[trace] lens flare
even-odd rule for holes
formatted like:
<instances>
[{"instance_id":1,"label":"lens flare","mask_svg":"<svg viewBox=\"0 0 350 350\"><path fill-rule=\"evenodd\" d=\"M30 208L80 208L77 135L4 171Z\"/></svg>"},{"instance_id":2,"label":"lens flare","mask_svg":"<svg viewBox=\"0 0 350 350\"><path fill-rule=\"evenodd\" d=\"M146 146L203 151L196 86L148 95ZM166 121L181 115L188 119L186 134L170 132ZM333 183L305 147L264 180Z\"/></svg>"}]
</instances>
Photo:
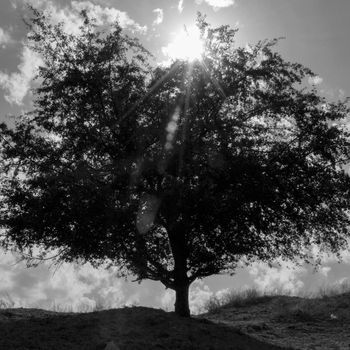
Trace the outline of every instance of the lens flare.
<instances>
[{"instance_id":1,"label":"lens flare","mask_svg":"<svg viewBox=\"0 0 350 350\"><path fill-rule=\"evenodd\" d=\"M180 114L180 109L181 108L177 107L171 119L167 125L166 129L167 133L166 140L165 148L166 150L170 150L173 148L173 144L175 136L176 131L178 126L178 121Z\"/></svg>"}]
</instances>

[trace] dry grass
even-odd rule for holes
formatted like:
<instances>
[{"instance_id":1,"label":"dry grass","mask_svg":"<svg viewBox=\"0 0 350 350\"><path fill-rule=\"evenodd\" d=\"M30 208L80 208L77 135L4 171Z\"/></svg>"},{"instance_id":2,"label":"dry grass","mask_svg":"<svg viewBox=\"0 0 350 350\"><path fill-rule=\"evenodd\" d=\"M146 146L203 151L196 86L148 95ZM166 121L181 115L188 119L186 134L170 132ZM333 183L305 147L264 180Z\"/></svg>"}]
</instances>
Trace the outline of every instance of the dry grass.
<instances>
[{"instance_id":1,"label":"dry grass","mask_svg":"<svg viewBox=\"0 0 350 350\"><path fill-rule=\"evenodd\" d=\"M240 291L232 291L226 294L219 298L215 296L211 297L206 304L205 309L210 313L220 312L221 308L234 307L239 307L251 305L259 303L265 301L269 296L254 288L249 288L251 289L247 289Z\"/></svg>"},{"instance_id":2,"label":"dry grass","mask_svg":"<svg viewBox=\"0 0 350 350\"><path fill-rule=\"evenodd\" d=\"M113 341L122 350L152 350L156 349L179 350L209 350L282 350L282 348L265 341L260 341L242 333L224 324L219 324L198 318L181 318L172 313L144 307L125 308L89 313L79 313L67 314L35 309L14 309L0 310L0 327L1 331L0 344L0 349L19 350L29 349L42 350L104 350L107 344Z\"/></svg>"},{"instance_id":3,"label":"dry grass","mask_svg":"<svg viewBox=\"0 0 350 350\"><path fill-rule=\"evenodd\" d=\"M68 304L60 303L54 300L48 307L44 308L44 310L56 312L61 313L87 313L96 312L100 311L114 309L113 305L112 305L101 298L93 299L91 304L82 302L75 306ZM0 294L0 309L7 309L19 307L23 307L23 303L16 303L14 299L6 292ZM134 307L139 305L123 305L120 307Z\"/></svg>"},{"instance_id":4,"label":"dry grass","mask_svg":"<svg viewBox=\"0 0 350 350\"><path fill-rule=\"evenodd\" d=\"M15 304L14 300L11 297L7 292L0 294L0 309L2 309L13 308Z\"/></svg>"},{"instance_id":5,"label":"dry grass","mask_svg":"<svg viewBox=\"0 0 350 350\"><path fill-rule=\"evenodd\" d=\"M333 286L320 288L317 292L302 293L302 296L280 295L279 291L267 292L261 292L254 290L228 293L223 299L212 298L207 305L208 313L202 316L218 323L222 322L240 330L244 333L261 340L265 340L280 346L289 346L296 349L311 350L327 350L331 349L338 350L350 349L350 289L347 283Z\"/></svg>"},{"instance_id":6,"label":"dry grass","mask_svg":"<svg viewBox=\"0 0 350 350\"><path fill-rule=\"evenodd\" d=\"M281 296L291 296L293 292L279 289L262 291L255 288L248 288L250 289L238 290L233 290L219 298L214 296L209 299L205 306L205 310L210 313L220 312L222 308L239 307L249 306L265 302L274 297ZM295 296L301 298L295 304L291 310L288 310L293 314L298 315L304 319L309 319L309 314L308 310L315 304L315 308L319 303L319 299L327 300L333 297L342 295L350 292L350 285L347 281L336 285L320 287L317 291L305 292L301 292ZM281 313L286 311L282 305Z\"/></svg>"},{"instance_id":7,"label":"dry grass","mask_svg":"<svg viewBox=\"0 0 350 350\"><path fill-rule=\"evenodd\" d=\"M227 293L221 298L212 298L207 305L208 313L183 321L164 311L139 307L95 312L111 308L100 299L89 305L81 303L78 308L80 313L72 313L73 307L53 303L49 311L37 309L14 309L15 303L9 294L0 294L0 310L0 320L3 336L0 340L0 348L21 350L25 348L61 350L65 349L78 350L83 349L102 350L110 340L115 340L122 350L134 349L207 349L210 343L211 349L273 349L273 345L280 349L285 347L308 350L348 349L350 344L350 284L341 284L331 287L323 287L316 292L302 293L303 297L280 294L289 294L278 290L263 292L256 289L249 289ZM232 348L232 343L242 342L240 346ZM32 347L26 346L29 338ZM86 339L85 343L81 344L81 339ZM261 343L256 343L254 338Z\"/></svg>"},{"instance_id":8,"label":"dry grass","mask_svg":"<svg viewBox=\"0 0 350 350\"><path fill-rule=\"evenodd\" d=\"M350 284L346 282L337 285L322 287L316 292L306 293L301 294L299 298L294 300L293 304L285 305L281 304L279 312L278 310L276 315L281 320L293 319L297 321L311 322L309 321L318 322L325 320L341 321L342 322L350 320L349 310L350 310Z\"/></svg>"},{"instance_id":9,"label":"dry grass","mask_svg":"<svg viewBox=\"0 0 350 350\"><path fill-rule=\"evenodd\" d=\"M350 283L346 281L344 282L330 286L324 286L320 288L316 294L317 295L311 295L311 297L316 298L327 298L343 294L348 293L350 292Z\"/></svg>"},{"instance_id":10,"label":"dry grass","mask_svg":"<svg viewBox=\"0 0 350 350\"><path fill-rule=\"evenodd\" d=\"M214 296L209 299L205 306L206 311L210 313L216 312L220 312L221 308L242 307L254 305L265 302L269 300L273 297L281 295L289 295L293 294L289 291L283 291L280 289L268 290L264 291L254 288L247 288L249 289L237 290L233 290L227 293L221 297Z\"/></svg>"},{"instance_id":11,"label":"dry grass","mask_svg":"<svg viewBox=\"0 0 350 350\"><path fill-rule=\"evenodd\" d=\"M211 313L219 312L223 308L248 306L266 302L273 297L284 295L285 296L292 296L291 291L278 289L262 291L255 288L249 288L241 290L233 290L219 298L215 296L211 297L205 305L204 308L206 312ZM301 300L297 301L293 307L286 311L305 319L309 318L309 310L313 308L314 304L316 309L320 299L327 300L339 295L350 293L350 283L346 282L329 286L322 286L317 291L301 292L297 295ZM75 308L71 305L64 304L53 301L47 310L57 312L73 312L86 313L112 309L112 306L104 301L100 298L96 298L93 304L81 303ZM9 293L5 292L0 294L0 309L14 308L16 303ZM286 313L285 305L281 305L281 313ZM345 308L350 305L343 303Z\"/></svg>"}]
</instances>

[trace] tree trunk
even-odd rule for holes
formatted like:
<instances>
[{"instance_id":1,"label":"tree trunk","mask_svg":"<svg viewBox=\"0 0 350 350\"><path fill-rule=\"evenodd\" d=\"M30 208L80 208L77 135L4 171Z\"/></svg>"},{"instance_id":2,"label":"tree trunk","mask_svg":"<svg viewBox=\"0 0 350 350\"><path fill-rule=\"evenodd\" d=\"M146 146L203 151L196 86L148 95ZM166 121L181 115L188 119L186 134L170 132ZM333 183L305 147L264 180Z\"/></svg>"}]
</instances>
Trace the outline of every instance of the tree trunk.
<instances>
[{"instance_id":1,"label":"tree trunk","mask_svg":"<svg viewBox=\"0 0 350 350\"><path fill-rule=\"evenodd\" d=\"M184 227L179 223L175 222L172 228L168 234L173 257L174 259L174 278L173 282L172 287L175 292L176 296L175 303L175 312L178 316L185 317L190 317L189 300L189 290L190 282L187 275L187 263L188 251L186 237L185 238L186 227Z\"/></svg>"},{"instance_id":2,"label":"tree trunk","mask_svg":"<svg viewBox=\"0 0 350 350\"><path fill-rule=\"evenodd\" d=\"M175 287L176 298L175 301L175 312L178 316L185 317L190 317L189 300L189 284L185 284L187 285L183 285Z\"/></svg>"}]
</instances>

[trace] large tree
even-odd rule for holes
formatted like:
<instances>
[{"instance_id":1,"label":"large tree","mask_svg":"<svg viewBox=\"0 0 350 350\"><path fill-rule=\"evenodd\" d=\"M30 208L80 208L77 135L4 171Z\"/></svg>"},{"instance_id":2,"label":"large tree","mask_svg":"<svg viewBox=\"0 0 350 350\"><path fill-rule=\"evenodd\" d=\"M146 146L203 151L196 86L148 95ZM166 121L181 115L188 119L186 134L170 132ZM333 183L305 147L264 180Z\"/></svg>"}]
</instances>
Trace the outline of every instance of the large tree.
<instances>
[{"instance_id":1,"label":"large tree","mask_svg":"<svg viewBox=\"0 0 350 350\"><path fill-rule=\"evenodd\" d=\"M141 279L157 280L176 292L175 312L189 317L188 293L190 284L196 279L224 272L233 272L241 260L248 264L256 259L270 263L277 258L309 260L309 248L316 244L321 250L336 253L346 246L349 235L349 199L350 179L344 168L350 156L349 133L341 123L350 111L345 102L327 103L314 88L307 88L305 81L314 74L302 65L285 61L274 49L276 41L262 41L251 47L241 48L234 43L236 31L227 26L213 28L199 15L198 24L204 45L202 58L191 62L178 60L166 67L150 68L147 51L136 40L126 36L117 24L106 32L100 31L84 12L80 36L64 33L62 25L52 25L42 13L35 10L30 25L32 47L41 55L44 63L39 72L39 87L34 91L34 110L19 117L15 129L1 124L2 160L1 209L2 245L8 249L16 249L30 262L48 258L53 251L57 262L89 262L96 266L106 263Z\"/></svg>"}]
</instances>

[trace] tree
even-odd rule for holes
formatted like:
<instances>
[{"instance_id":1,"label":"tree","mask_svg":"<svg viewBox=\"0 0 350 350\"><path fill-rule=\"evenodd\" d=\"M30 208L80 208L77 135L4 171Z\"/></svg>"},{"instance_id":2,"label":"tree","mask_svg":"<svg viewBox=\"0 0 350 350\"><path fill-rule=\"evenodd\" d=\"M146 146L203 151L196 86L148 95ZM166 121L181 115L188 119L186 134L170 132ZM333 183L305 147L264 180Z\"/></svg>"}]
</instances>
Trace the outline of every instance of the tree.
<instances>
[{"instance_id":1,"label":"tree","mask_svg":"<svg viewBox=\"0 0 350 350\"><path fill-rule=\"evenodd\" d=\"M278 258L311 260L309 248L316 244L323 251L337 253L347 246L350 178L343 168L349 158L349 132L341 123L350 111L345 102L329 103L314 88L308 89L304 83L313 73L302 65L285 61L274 49L277 40L262 41L248 48L236 47L234 40L236 31L227 26L212 28L201 15L197 22L206 48L202 59L191 62L177 60L167 67L150 67L148 53L137 41L126 36L117 24L107 32L100 31L83 11L84 24L78 37L64 33L61 25L53 26L43 14L35 10L30 26L33 48L43 56L44 63L39 72L40 85L35 92L34 110L21 116L15 128L1 126L3 173L7 175L1 184L1 209L2 245L7 249L17 249L30 263L49 258L52 251L56 262L91 262L95 267L106 263L119 267L122 274L132 273L138 280L149 279L159 281L176 292L175 313L189 317L188 293L190 284L196 279L224 272L233 272L241 260L248 264L257 259L269 263ZM33 254L39 248L39 256Z\"/></svg>"}]
</instances>

